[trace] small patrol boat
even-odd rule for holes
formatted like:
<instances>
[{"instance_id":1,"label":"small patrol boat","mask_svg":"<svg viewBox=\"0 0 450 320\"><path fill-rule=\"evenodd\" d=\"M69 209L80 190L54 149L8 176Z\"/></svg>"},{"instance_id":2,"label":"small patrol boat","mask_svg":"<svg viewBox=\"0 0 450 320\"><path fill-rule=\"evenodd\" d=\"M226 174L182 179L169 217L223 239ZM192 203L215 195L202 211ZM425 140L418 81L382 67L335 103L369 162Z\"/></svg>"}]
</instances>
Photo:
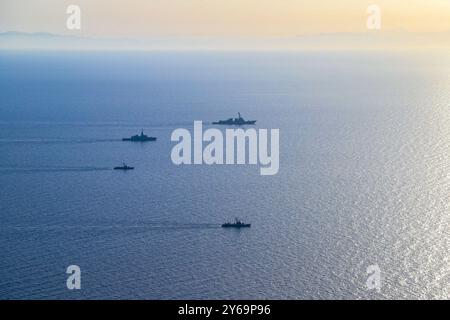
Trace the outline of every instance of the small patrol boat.
<instances>
[{"instance_id":1,"label":"small patrol boat","mask_svg":"<svg viewBox=\"0 0 450 320\"><path fill-rule=\"evenodd\" d=\"M236 217L234 222L227 222L221 225L224 228L247 228L251 227L251 224L248 224L244 223L237 218Z\"/></svg>"},{"instance_id":2,"label":"small patrol boat","mask_svg":"<svg viewBox=\"0 0 450 320\"><path fill-rule=\"evenodd\" d=\"M123 166L114 167L114 170L133 170L134 168L134 167L126 165L127 164L123 163Z\"/></svg>"}]
</instances>

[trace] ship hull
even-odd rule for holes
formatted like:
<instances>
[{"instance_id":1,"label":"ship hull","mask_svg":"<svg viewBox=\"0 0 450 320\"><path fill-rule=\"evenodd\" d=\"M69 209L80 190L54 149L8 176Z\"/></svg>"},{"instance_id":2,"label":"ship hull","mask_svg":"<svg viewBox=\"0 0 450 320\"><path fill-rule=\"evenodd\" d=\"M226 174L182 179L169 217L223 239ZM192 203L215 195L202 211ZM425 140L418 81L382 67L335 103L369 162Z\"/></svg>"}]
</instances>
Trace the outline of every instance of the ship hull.
<instances>
[{"instance_id":1,"label":"ship hull","mask_svg":"<svg viewBox=\"0 0 450 320\"><path fill-rule=\"evenodd\" d=\"M141 142L144 142L155 141L158 139L154 137L150 137L152 138L143 139L139 139L123 138L122 141Z\"/></svg>"},{"instance_id":2,"label":"ship hull","mask_svg":"<svg viewBox=\"0 0 450 320\"><path fill-rule=\"evenodd\" d=\"M222 224L222 228L247 228L251 227L251 224L242 224L238 225L232 224Z\"/></svg>"},{"instance_id":3,"label":"ship hull","mask_svg":"<svg viewBox=\"0 0 450 320\"><path fill-rule=\"evenodd\" d=\"M247 121L243 123L226 122L222 122L220 121L218 122L214 122L211 124L216 125L235 125L239 126L246 125L255 125L256 121Z\"/></svg>"}]
</instances>

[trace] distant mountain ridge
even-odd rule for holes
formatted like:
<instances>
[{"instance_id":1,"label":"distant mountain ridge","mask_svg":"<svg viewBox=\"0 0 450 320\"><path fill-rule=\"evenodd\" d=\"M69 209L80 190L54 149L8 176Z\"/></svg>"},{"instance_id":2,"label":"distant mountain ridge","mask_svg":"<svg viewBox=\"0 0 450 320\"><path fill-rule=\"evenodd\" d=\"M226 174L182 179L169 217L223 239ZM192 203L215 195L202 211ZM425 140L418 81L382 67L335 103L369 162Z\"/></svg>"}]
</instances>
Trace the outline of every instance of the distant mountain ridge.
<instances>
[{"instance_id":1,"label":"distant mountain ridge","mask_svg":"<svg viewBox=\"0 0 450 320\"><path fill-rule=\"evenodd\" d=\"M127 38L97 37L89 37L77 35L65 35L42 32L29 33L16 31L0 32L0 50L18 50L22 49L33 50L191 50L225 50L229 49L246 50L269 50L274 49L291 50L314 49L381 49L390 48L394 49L411 48L438 48L443 47L450 48L450 31L438 33L409 33L405 31L388 32L376 31L364 33L342 33L307 35L301 35L289 37L266 37L262 38L254 37L153 37L139 39Z\"/></svg>"},{"instance_id":2,"label":"distant mountain ridge","mask_svg":"<svg viewBox=\"0 0 450 320\"><path fill-rule=\"evenodd\" d=\"M120 38L98 38L75 35L63 35L44 32L40 32L30 33L14 31L0 32L0 49L50 49L80 50L109 49L118 49L122 46L127 46L136 45L137 41L132 39Z\"/></svg>"}]
</instances>

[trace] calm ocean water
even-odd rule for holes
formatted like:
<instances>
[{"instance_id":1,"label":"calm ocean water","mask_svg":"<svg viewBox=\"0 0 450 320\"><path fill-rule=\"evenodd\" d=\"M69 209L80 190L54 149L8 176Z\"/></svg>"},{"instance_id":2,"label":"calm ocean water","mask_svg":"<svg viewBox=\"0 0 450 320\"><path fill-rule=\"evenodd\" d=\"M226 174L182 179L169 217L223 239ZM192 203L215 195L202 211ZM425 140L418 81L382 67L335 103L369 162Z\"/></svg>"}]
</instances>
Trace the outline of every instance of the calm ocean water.
<instances>
[{"instance_id":1,"label":"calm ocean water","mask_svg":"<svg viewBox=\"0 0 450 320\"><path fill-rule=\"evenodd\" d=\"M204 299L257 299L450 298L450 115L450 55L423 53L68 53L1 52L0 61L0 299ZM212 121L233 116L239 111L248 119L258 119L257 128L280 128L280 172L275 176L260 176L256 166L174 166L170 159L170 132L179 127L191 128L194 120ZM82 269L82 290L66 290L66 268L73 263ZM382 273L381 292L366 290L367 266L378 264ZM137 133L142 128L159 139L156 143L138 144L121 142L120 138ZM221 223L236 216L252 223L252 228L238 231L219 228ZM137 169L119 173L110 169L125 160Z\"/></svg>"}]
</instances>

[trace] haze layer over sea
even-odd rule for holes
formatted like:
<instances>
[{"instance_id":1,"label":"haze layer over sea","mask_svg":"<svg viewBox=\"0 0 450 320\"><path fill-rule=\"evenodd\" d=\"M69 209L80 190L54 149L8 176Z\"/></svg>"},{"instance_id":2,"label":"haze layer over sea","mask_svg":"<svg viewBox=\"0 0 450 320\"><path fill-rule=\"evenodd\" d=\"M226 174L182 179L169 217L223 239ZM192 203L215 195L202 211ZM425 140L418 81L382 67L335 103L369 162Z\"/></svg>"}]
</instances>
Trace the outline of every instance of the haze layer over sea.
<instances>
[{"instance_id":1,"label":"haze layer over sea","mask_svg":"<svg viewBox=\"0 0 450 320\"><path fill-rule=\"evenodd\" d=\"M0 52L0 259L0 299L258 299L449 298L450 292L450 148L450 62L448 54L423 52L227 52L4 52ZM280 128L280 170L275 176L261 176L257 166L175 166L170 159L172 130L192 127L194 120L202 120L207 129L212 121L236 116L239 111L245 118L258 120L256 128ZM82 290L66 289L66 267L79 264L82 272ZM366 268L378 264L382 274L381 292L366 289ZM253 225L248 230L221 229L220 224L237 216ZM145 144L124 142L120 139L141 132L159 139ZM111 169L125 161L136 169L120 173Z\"/></svg>"}]
</instances>

